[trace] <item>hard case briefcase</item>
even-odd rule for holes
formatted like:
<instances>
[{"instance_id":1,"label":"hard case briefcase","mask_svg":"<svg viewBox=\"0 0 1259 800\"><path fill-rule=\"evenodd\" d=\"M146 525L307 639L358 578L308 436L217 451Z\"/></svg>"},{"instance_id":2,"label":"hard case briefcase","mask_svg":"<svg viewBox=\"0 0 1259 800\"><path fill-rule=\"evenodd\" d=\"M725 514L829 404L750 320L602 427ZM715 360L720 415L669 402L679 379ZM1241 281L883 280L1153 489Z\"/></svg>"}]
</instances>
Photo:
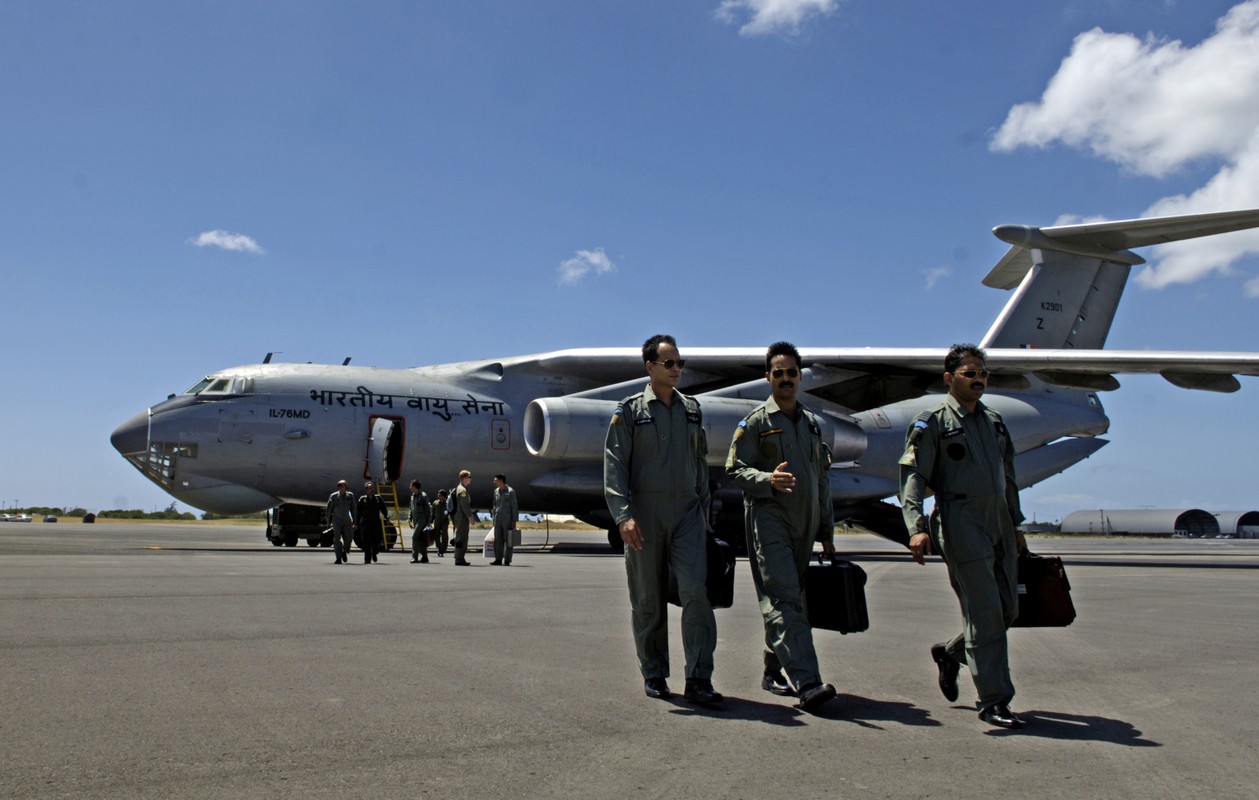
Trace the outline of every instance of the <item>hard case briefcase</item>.
<instances>
[{"instance_id":1,"label":"hard case briefcase","mask_svg":"<svg viewBox=\"0 0 1259 800\"><path fill-rule=\"evenodd\" d=\"M1029 552L1018 556L1018 591L1019 613L1012 627L1061 627L1069 625L1075 619L1076 613L1070 594L1070 587L1061 559L1055 556L1041 557Z\"/></svg>"},{"instance_id":2,"label":"hard case briefcase","mask_svg":"<svg viewBox=\"0 0 1259 800\"><path fill-rule=\"evenodd\" d=\"M842 634L865 631L869 628L869 619L864 590L867 575L861 567L851 562L834 557L829 565L823 559L823 554L818 553L818 564L812 564L806 568L804 592L808 619L811 627L838 631Z\"/></svg>"},{"instance_id":3,"label":"hard case briefcase","mask_svg":"<svg viewBox=\"0 0 1259 800\"><path fill-rule=\"evenodd\" d=\"M713 608L730 608L733 603L735 568L735 554L732 546L723 540L709 536L706 545L707 567L706 585L708 598ZM677 606L681 604L675 573L670 563L669 568L669 603Z\"/></svg>"}]
</instances>

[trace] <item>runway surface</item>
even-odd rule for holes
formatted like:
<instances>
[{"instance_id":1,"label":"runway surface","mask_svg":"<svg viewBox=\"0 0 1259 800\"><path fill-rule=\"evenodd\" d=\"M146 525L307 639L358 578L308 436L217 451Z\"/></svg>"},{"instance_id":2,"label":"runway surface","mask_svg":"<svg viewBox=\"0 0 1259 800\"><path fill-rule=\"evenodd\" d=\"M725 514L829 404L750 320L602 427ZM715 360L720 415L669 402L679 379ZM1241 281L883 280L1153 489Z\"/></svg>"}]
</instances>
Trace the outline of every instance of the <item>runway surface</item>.
<instances>
[{"instance_id":1,"label":"runway surface","mask_svg":"<svg viewBox=\"0 0 1259 800\"><path fill-rule=\"evenodd\" d=\"M917 566L894 545L864 534L839 536L838 546L867 569L871 630L853 635L816 632L823 673L841 695L815 716L759 689L762 631L746 561L739 560L734 608L719 610L715 686L729 698L721 712L644 698L632 647L623 564L598 533L541 533L529 530L511 568L455 568L451 557L413 566L402 552L383 553L377 565L334 565L328 549L271 547L253 526L0 523L0 674L5 677L0 792L4 798L341 798L464 797L667 798L950 797L969 790L987 797L1249 797L1259 780L1253 686L1259 676L1256 582L1259 578L1259 541L1032 538L1033 549L1065 560L1080 617L1067 629L1015 629L1010 635L1017 710L1031 722L1022 732L994 731L977 720L966 673L957 705L941 698L927 649L961 624L942 563ZM681 692L683 670L677 609L672 609L673 687Z\"/></svg>"}]
</instances>

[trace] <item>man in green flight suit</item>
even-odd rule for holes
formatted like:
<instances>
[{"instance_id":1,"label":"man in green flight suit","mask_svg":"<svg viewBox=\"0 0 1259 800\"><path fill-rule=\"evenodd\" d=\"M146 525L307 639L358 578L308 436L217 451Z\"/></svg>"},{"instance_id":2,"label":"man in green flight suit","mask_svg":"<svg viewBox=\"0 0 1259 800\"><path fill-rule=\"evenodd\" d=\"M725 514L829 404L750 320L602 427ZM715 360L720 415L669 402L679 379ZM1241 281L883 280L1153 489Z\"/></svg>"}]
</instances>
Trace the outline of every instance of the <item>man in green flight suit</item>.
<instances>
[{"instance_id":1,"label":"man in green flight suit","mask_svg":"<svg viewBox=\"0 0 1259 800\"><path fill-rule=\"evenodd\" d=\"M749 561L765 628L764 672L761 687L776 694L800 697L797 707L810 712L835 697L836 689L822 680L804 601L804 576L817 541L827 555L833 555L833 513L829 480L830 454L823 440L820 420L797 399L801 371L799 351L787 341L770 345L766 355L766 379L771 388L771 397L745 417L736 428L726 464L727 475L743 492Z\"/></svg>"},{"instance_id":2,"label":"man in green flight suit","mask_svg":"<svg viewBox=\"0 0 1259 800\"><path fill-rule=\"evenodd\" d=\"M473 515L470 498L467 488L471 483L472 478L469 470L461 470L459 474L459 483L454 489L455 497L454 512L451 516L451 520L454 526L454 537L453 541L456 566L469 566L466 556L471 522Z\"/></svg>"},{"instance_id":3,"label":"man in green flight suit","mask_svg":"<svg viewBox=\"0 0 1259 800\"><path fill-rule=\"evenodd\" d=\"M979 401L987 386L986 354L972 344L955 344L947 354L943 377L949 393L937 409L920 414L910 426L901 466L901 501L912 557L921 564L934 545L943 557L963 615L963 631L950 640L933 646L930 653L938 668L940 689L950 702L958 699L957 675L961 664L968 664L977 692L980 719L994 726L1017 729L1024 722L1008 708L1015 692L1009 672L1007 630L1017 616L1017 554L1027 546L1016 526L1023 521L1014 470L1014 451L1011 438L1000 415ZM932 527L922 511L928 488L934 490L939 526L933 546Z\"/></svg>"},{"instance_id":4,"label":"man in green flight suit","mask_svg":"<svg viewBox=\"0 0 1259 800\"><path fill-rule=\"evenodd\" d=\"M710 499L706 436L698 402L677 390L684 364L673 336L655 335L643 343L642 354L651 385L622 401L614 412L606 438L604 461L604 487L606 502L625 545L625 561L632 613L631 620L645 695L668 700L669 651L667 598L670 564L676 576L682 611L682 636L686 661L685 700L710 707L724 700L712 687L713 655L716 644L716 620L706 592L706 533Z\"/></svg>"},{"instance_id":5,"label":"man in green flight suit","mask_svg":"<svg viewBox=\"0 0 1259 800\"><path fill-rule=\"evenodd\" d=\"M517 528L519 521L519 507L514 489L508 485L505 474L498 473L493 478L494 489L491 514L495 541L495 559L491 565L511 566L513 554L512 530Z\"/></svg>"}]
</instances>

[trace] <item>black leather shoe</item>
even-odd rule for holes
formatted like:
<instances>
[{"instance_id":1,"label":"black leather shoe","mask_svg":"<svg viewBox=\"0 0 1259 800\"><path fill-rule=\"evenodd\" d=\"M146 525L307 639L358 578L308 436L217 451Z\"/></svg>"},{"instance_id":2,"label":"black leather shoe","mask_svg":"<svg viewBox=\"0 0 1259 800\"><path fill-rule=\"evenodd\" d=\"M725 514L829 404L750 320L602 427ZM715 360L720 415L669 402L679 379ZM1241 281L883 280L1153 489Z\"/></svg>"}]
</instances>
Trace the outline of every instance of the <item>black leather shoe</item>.
<instances>
[{"instance_id":1,"label":"black leather shoe","mask_svg":"<svg viewBox=\"0 0 1259 800\"><path fill-rule=\"evenodd\" d=\"M836 696L836 689L830 684L822 683L806 688L802 688L799 695L800 699L796 707L805 711L812 712Z\"/></svg>"},{"instance_id":2,"label":"black leather shoe","mask_svg":"<svg viewBox=\"0 0 1259 800\"><path fill-rule=\"evenodd\" d=\"M649 697L659 699L669 699L672 695L665 678L647 678L644 683L644 692Z\"/></svg>"},{"instance_id":3,"label":"black leather shoe","mask_svg":"<svg viewBox=\"0 0 1259 800\"><path fill-rule=\"evenodd\" d=\"M981 720L991 725L1009 729L1021 728L1024 724L1023 720L1014 714L1006 704L995 704L980 711L978 715Z\"/></svg>"},{"instance_id":4,"label":"black leather shoe","mask_svg":"<svg viewBox=\"0 0 1259 800\"><path fill-rule=\"evenodd\" d=\"M717 705L724 701L724 697L713 689L711 681L704 679L686 679L684 698L687 702L707 706Z\"/></svg>"},{"instance_id":5,"label":"black leather shoe","mask_svg":"<svg viewBox=\"0 0 1259 800\"><path fill-rule=\"evenodd\" d=\"M491 563L492 566L500 566L502 565L502 561L500 560L493 560Z\"/></svg>"},{"instance_id":6,"label":"black leather shoe","mask_svg":"<svg viewBox=\"0 0 1259 800\"><path fill-rule=\"evenodd\" d=\"M795 696L796 692L781 671L781 670L773 672L765 672L762 677L761 688L774 694L782 696Z\"/></svg>"},{"instance_id":7,"label":"black leather shoe","mask_svg":"<svg viewBox=\"0 0 1259 800\"><path fill-rule=\"evenodd\" d=\"M411 559L411 563L418 563L419 561L419 559L414 557Z\"/></svg>"},{"instance_id":8,"label":"black leather shoe","mask_svg":"<svg viewBox=\"0 0 1259 800\"><path fill-rule=\"evenodd\" d=\"M427 556L426 556L421 559L418 563L429 563L429 560Z\"/></svg>"},{"instance_id":9,"label":"black leather shoe","mask_svg":"<svg viewBox=\"0 0 1259 800\"><path fill-rule=\"evenodd\" d=\"M931 655L938 668L938 685L945 698L951 702L957 702L959 695L957 681L960 665L948 656L943 643L939 643L931 646Z\"/></svg>"}]
</instances>

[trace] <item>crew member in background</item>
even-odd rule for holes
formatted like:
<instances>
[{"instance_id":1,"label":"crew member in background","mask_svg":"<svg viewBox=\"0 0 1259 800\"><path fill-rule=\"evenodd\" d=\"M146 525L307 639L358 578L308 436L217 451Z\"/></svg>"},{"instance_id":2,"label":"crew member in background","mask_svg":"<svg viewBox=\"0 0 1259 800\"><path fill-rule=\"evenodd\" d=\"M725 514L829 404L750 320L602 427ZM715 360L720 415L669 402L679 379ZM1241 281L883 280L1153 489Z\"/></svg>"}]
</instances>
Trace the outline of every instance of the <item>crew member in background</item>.
<instances>
[{"instance_id":1,"label":"crew member in background","mask_svg":"<svg viewBox=\"0 0 1259 800\"><path fill-rule=\"evenodd\" d=\"M446 502L449 495L447 489L441 489L431 506L434 541L438 557L444 557L448 544L448 532L450 519L446 509Z\"/></svg>"},{"instance_id":2,"label":"crew member in background","mask_svg":"<svg viewBox=\"0 0 1259 800\"><path fill-rule=\"evenodd\" d=\"M337 482L337 490L329 496L327 504L327 518L332 528L334 551L337 565L347 561L353 534L355 507L355 497L348 492L348 483L344 479Z\"/></svg>"},{"instance_id":3,"label":"crew member in background","mask_svg":"<svg viewBox=\"0 0 1259 800\"><path fill-rule=\"evenodd\" d=\"M422 490L422 483L418 480L412 480L410 484L411 497L410 502L409 524L412 529L412 563L428 563L428 538L431 534L432 506L426 494Z\"/></svg>"},{"instance_id":4,"label":"crew member in background","mask_svg":"<svg viewBox=\"0 0 1259 800\"><path fill-rule=\"evenodd\" d=\"M495 559L491 565L510 566L513 553L512 530L516 528L519 520L519 510L515 490L508 485L504 474L500 473L493 477L494 488L492 508L492 517L494 528L495 550Z\"/></svg>"},{"instance_id":5,"label":"crew member in background","mask_svg":"<svg viewBox=\"0 0 1259 800\"><path fill-rule=\"evenodd\" d=\"M466 556L470 526L473 515L470 498L467 488L472 479L470 471L462 470L459 474L459 484L455 489L454 511L452 520L454 527L454 545L455 565L460 566L469 566Z\"/></svg>"},{"instance_id":6,"label":"crew member in background","mask_svg":"<svg viewBox=\"0 0 1259 800\"><path fill-rule=\"evenodd\" d=\"M378 561L377 554L383 540L385 525L388 521L388 508L383 499L376 493L374 483L369 481L364 484L364 493L358 500L355 526L364 555L364 563L369 564Z\"/></svg>"}]
</instances>

